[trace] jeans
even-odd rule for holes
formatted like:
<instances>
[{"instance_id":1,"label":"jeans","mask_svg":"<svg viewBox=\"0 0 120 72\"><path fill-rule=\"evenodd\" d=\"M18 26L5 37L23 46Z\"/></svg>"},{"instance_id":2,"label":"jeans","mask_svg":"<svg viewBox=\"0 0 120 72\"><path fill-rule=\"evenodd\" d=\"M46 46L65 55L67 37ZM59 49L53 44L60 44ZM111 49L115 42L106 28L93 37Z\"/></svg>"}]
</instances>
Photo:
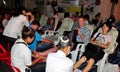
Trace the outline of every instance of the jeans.
<instances>
[{"instance_id":1,"label":"jeans","mask_svg":"<svg viewBox=\"0 0 120 72\"><path fill-rule=\"evenodd\" d=\"M4 41L5 45L6 45L5 47L7 48L8 51L8 47L6 47L7 46L9 46L7 44L10 43L10 49L11 51L11 47L15 44L14 43L17 39L11 37L5 36L4 37Z\"/></svg>"},{"instance_id":2,"label":"jeans","mask_svg":"<svg viewBox=\"0 0 120 72\"><path fill-rule=\"evenodd\" d=\"M42 52L47 50L51 48L52 48L52 44L48 44L44 42L39 43L37 44L37 48L36 51L37 51L40 52L38 51Z\"/></svg>"}]
</instances>

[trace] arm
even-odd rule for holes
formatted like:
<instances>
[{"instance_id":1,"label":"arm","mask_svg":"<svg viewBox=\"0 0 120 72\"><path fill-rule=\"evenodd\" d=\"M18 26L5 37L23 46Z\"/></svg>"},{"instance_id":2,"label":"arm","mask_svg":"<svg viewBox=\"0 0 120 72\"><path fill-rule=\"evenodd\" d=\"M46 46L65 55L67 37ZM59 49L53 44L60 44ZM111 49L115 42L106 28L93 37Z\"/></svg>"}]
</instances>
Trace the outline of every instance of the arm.
<instances>
[{"instance_id":1,"label":"arm","mask_svg":"<svg viewBox=\"0 0 120 72\"><path fill-rule=\"evenodd\" d=\"M86 28L83 29L85 30L80 31L80 29L78 29L78 35L81 39L83 41L86 43L88 43L90 39L90 30Z\"/></svg>"},{"instance_id":2,"label":"arm","mask_svg":"<svg viewBox=\"0 0 120 72\"><path fill-rule=\"evenodd\" d=\"M32 64L27 66L28 67L29 67L35 64L40 60L45 60L45 57L39 55L39 52L36 53L38 54L34 54L33 52L32 57L36 58L32 61Z\"/></svg>"},{"instance_id":3,"label":"arm","mask_svg":"<svg viewBox=\"0 0 120 72\"><path fill-rule=\"evenodd\" d=\"M83 35L81 31L78 29L78 34L81 38L83 40L86 38L85 35Z\"/></svg>"},{"instance_id":4,"label":"arm","mask_svg":"<svg viewBox=\"0 0 120 72\"><path fill-rule=\"evenodd\" d=\"M45 38L42 38L42 41L46 43L52 43L53 45L53 42Z\"/></svg>"},{"instance_id":5,"label":"arm","mask_svg":"<svg viewBox=\"0 0 120 72\"><path fill-rule=\"evenodd\" d=\"M108 48L110 44L110 42L108 42L105 44L101 42L95 40L96 41L92 41L95 39L93 38L95 37L91 38L90 43L95 44L93 45L97 45L103 48Z\"/></svg>"},{"instance_id":6,"label":"arm","mask_svg":"<svg viewBox=\"0 0 120 72\"><path fill-rule=\"evenodd\" d=\"M86 38L85 35L84 36L78 27L74 28L78 31L78 34L81 38L83 40Z\"/></svg>"},{"instance_id":7,"label":"arm","mask_svg":"<svg viewBox=\"0 0 120 72\"><path fill-rule=\"evenodd\" d=\"M99 43L98 41L97 45L101 47L106 49L107 48L109 47L110 43L111 42L108 42L105 44L101 42Z\"/></svg>"}]
</instances>

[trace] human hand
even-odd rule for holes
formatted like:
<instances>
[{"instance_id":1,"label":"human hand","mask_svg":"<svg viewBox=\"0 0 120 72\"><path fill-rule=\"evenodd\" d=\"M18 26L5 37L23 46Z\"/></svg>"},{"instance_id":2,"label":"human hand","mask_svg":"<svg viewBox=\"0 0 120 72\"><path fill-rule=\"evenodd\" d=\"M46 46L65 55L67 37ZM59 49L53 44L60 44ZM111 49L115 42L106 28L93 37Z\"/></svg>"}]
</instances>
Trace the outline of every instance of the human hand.
<instances>
[{"instance_id":1,"label":"human hand","mask_svg":"<svg viewBox=\"0 0 120 72\"><path fill-rule=\"evenodd\" d=\"M78 30L78 34L81 35L82 33L79 28Z\"/></svg>"}]
</instances>

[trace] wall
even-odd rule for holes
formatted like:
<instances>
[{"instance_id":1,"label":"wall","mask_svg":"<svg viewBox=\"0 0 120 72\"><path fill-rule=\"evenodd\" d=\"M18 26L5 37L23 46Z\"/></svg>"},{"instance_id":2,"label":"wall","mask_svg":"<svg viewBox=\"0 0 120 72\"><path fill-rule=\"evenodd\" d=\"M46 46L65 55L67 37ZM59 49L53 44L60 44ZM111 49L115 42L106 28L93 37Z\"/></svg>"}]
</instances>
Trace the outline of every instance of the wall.
<instances>
[{"instance_id":1,"label":"wall","mask_svg":"<svg viewBox=\"0 0 120 72\"><path fill-rule=\"evenodd\" d=\"M36 0L25 0L25 7L26 9L30 9L30 10L36 7L36 3L35 5Z\"/></svg>"},{"instance_id":2,"label":"wall","mask_svg":"<svg viewBox=\"0 0 120 72\"><path fill-rule=\"evenodd\" d=\"M110 16L111 6L110 0L101 0L101 5L99 6L97 11L100 12L101 12L101 17L103 20L109 17ZM120 0L119 1L118 3L115 7L114 13L116 20L116 21L120 20Z\"/></svg>"},{"instance_id":3,"label":"wall","mask_svg":"<svg viewBox=\"0 0 120 72\"><path fill-rule=\"evenodd\" d=\"M119 1L118 3L115 7L114 13L116 20L116 21L120 21L120 0Z\"/></svg>"}]
</instances>

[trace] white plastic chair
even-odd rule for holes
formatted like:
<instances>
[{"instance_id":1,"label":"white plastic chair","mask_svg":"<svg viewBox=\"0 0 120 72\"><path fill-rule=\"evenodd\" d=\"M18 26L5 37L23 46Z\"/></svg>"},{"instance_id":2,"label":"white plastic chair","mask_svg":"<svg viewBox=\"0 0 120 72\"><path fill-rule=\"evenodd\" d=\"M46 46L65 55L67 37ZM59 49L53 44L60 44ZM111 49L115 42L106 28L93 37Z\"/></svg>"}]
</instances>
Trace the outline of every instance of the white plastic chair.
<instances>
[{"instance_id":1,"label":"white plastic chair","mask_svg":"<svg viewBox=\"0 0 120 72\"><path fill-rule=\"evenodd\" d=\"M118 36L118 30L117 32L116 28L112 28L110 32L109 31L109 35L111 35L112 39L112 41L110 45L107 49L104 49L104 51L105 53L103 58L99 61L98 62L96 65L98 65L97 72L103 72L106 61L107 63L108 61L107 62L109 54L112 54L117 46L118 44L116 41L116 40ZM102 31L101 27L98 31L98 32L102 32Z\"/></svg>"},{"instance_id":2,"label":"white plastic chair","mask_svg":"<svg viewBox=\"0 0 120 72\"><path fill-rule=\"evenodd\" d=\"M59 20L59 18L55 18L55 23L54 30L46 30L44 33L45 36L53 36L55 32L56 33L58 32L56 31L55 31L57 27Z\"/></svg>"},{"instance_id":3,"label":"white plastic chair","mask_svg":"<svg viewBox=\"0 0 120 72\"><path fill-rule=\"evenodd\" d=\"M39 22L41 27L45 26L47 23L48 17L44 15L42 15L40 21Z\"/></svg>"},{"instance_id":4,"label":"white plastic chair","mask_svg":"<svg viewBox=\"0 0 120 72\"><path fill-rule=\"evenodd\" d=\"M108 58L109 54L112 54L114 51L114 49L113 50L112 49L110 53L107 52L106 51L103 57L100 61L98 61L96 65L98 65L97 72L103 72L105 64L108 63ZM113 48L116 48L118 44L116 41L115 45L116 43L115 47Z\"/></svg>"},{"instance_id":5,"label":"white plastic chair","mask_svg":"<svg viewBox=\"0 0 120 72\"><path fill-rule=\"evenodd\" d=\"M97 67L98 65L97 72L103 72L105 64L108 59L109 54L112 54L117 46L118 44L116 41L116 40L118 36L118 30L117 32L116 28L112 28L109 33L111 35L112 39L112 41L110 45L107 49L104 49L105 54L104 55L102 59L96 63ZM85 51L85 44L78 44L76 50L72 52L72 59L74 63L76 62L78 51L80 51L79 59L81 56ZM102 31L101 27L98 31L98 32L102 32ZM81 47L80 48L80 46L81 46Z\"/></svg>"},{"instance_id":6,"label":"white plastic chair","mask_svg":"<svg viewBox=\"0 0 120 72\"><path fill-rule=\"evenodd\" d=\"M85 46L87 45L79 43L74 51L71 52L72 56L72 59L73 63L76 63L77 59L77 57L80 58L85 51ZM81 54L78 54L79 53ZM78 57L78 55L79 55L79 56Z\"/></svg>"},{"instance_id":7,"label":"white plastic chair","mask_svg":"<svg viewBox=\"0 0 120 72\"><path fill-rule=\"evenodd\" d=\"M54 34L55 32L57 37L59 36L62 36L65 30L66 31L71 31L72 29L73 24L74 24L72 19L68 18L65 18L62 22L62 24L60 28L59 27L58 31L45 31L45 34L43 35L48 36L53 36ZM57 26L57 25L56 24L56 26Z\"/></svg>"},{"instance_id":8,"label":"white plastic chair","mask_svg":"<svg viewBox=\"0 0 120 72\"><path fill-rule=\"evenodd\" d=\"M50 30L46 30L42 36L52 41L56 41L55 44L58 44L56 43L57 41L58 40L54 40L58 38L54 36L54 33L58 33L55 31L56 30L59 20L59 18L55 18L55 25L54 30Z\"/></svg>"},{"instance_id":9,"label":"white plastic chair","mask_svg":"<svg viewBox=\"0 0 120 72\"><path fill-rule=\"evenodd\" d=\"M65 18L62 22L62 24L60 28L59 28L57 32L59 33L56 35L61 36L62 36L65 30L66 31L71 31L74 23L72 19L68 18Z\"/></svg>"}]
</instances>

